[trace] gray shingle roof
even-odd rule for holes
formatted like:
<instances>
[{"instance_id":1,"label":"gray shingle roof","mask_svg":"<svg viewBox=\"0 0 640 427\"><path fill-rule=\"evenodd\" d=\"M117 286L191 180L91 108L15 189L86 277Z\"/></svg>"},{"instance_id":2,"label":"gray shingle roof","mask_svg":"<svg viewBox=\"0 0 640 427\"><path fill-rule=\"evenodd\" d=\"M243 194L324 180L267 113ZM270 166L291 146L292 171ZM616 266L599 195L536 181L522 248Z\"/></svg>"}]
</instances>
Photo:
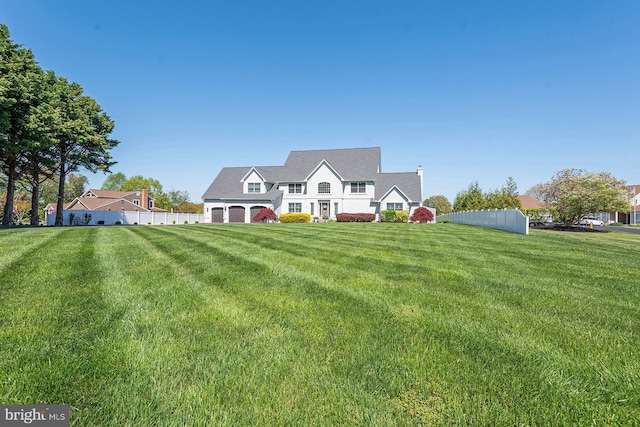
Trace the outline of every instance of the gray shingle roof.
<instances>
[{"instance_id":1,"label":"gray shingle roof","mask_svg":"<svg viewBox=\"0 0 640 427\"><path fill-rule=\"evenodd\" d=\"M225 167L220 172L201 198L206 199L239 200L276 200L282 193L274 187L269 192L261 194L244 194L243 189L242 180L253 167ZM278 170L283 167L256 167L255 169L269 182L273 182L270 178L271 175L278 175Z\"/></svg>"},{"instance_id":2,"label":"gray shingle roof","mask_svg":"<svg viewBox=\"0 0 640 427\"><path fill-rule=\"evenodd\" d=\"M388 191L392 189L394 185L412 201L422 202L421 197L421 187L420 176L414 172L406 172L404 173L381 173L377 175L375 190L375 199L380 200Z\"/></svg>"},{"instance_id":3,"label":"gray shingle roof","mask_svg":"<svg viewBox=\"0 0 640 427\"><path fill-rule=\"evenodd\" d=\"M299 182L303 180L325 159L343 179L347 181L354 180L373 180L379 171L381 159L380 147L371 147L369 148L335 149L325 150L292 151L285 162L285 166L290 180Z\"/></svg>"},{"instance_id":4,"label":"gray shingle roof","mask_svg":"<svg viewBox=\"0 0 640 427\"><path fill-rule=\"evenodd\" d=\"M379 200L395 185L413 201L420 201L421 195L420 179L418 173L380 173L381 151L379 147L364 148L296 151L291 152L283 166L256 166L255 169L264 177L267 182L274 184L272 189L266 194L243 194L242 179L253 167L224 167L203 195L202 199L241 200L276 200L283 193L276 189L279 182L303 182L323 160L328 162L335 171L346 181L376 181L376 200Z\"/></svg>"}]
</instances>

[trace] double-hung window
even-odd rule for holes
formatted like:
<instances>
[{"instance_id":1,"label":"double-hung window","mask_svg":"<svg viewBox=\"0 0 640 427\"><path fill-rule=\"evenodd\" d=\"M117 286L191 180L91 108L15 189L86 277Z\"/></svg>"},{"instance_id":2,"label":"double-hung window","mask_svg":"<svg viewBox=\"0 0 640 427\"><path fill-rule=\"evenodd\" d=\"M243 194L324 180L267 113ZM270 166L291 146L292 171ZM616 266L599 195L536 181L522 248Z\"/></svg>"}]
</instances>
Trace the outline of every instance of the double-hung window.
<instances>
[{"instance_id":1,"label":"double-hung window","mask_svg":"<svg viewBox=\"0 0 640 427\"><path fill-rule=\"evenodd\" d=\"M302 185L301 183L297 183L293 184L289 183L291 184L288 184L288 192L291 194L301 194L302 192Z\"/></svg>"},{"instance_id":2,"label":"double-hung window","mask_svg":"<svg viewBox=\"0 0 640 427\"><path fill-rule=\"evenodd\" d=\"M359 193L366 193L366 183L364 182L352 182L351 185L351 192L352 194Z\"/></svg>"},{"instance_id":3,"label":"double-hung window","mask_svg":"<svg viewBox=\"0 0 640 427\"><path fill-rule=\"evenodd\" d=\"M248 193L260 193L261 186L259 182L255 183L253 183L249 182L247 187Z\"/></svg>"},{"instance_id":4,"label":"double-hung window","mask_svg":"<svg viewBox=\"0 0 640 427\"><path fill-rule=\"evenodd\" d=\"M403 210L403 203L387 203L387 210Z\"/></svg>"},{"instance_id":5,"label":"double-hung window","mask_svg":"<svg viewBox=\"0 0 640 427\"><path fill-rule=\"evenodd\" d=\"M302 211L302 204L300 203L290 203L288 204L289 208L289 212L292 213L301 213Z\"/></svg>"}]
</instances>

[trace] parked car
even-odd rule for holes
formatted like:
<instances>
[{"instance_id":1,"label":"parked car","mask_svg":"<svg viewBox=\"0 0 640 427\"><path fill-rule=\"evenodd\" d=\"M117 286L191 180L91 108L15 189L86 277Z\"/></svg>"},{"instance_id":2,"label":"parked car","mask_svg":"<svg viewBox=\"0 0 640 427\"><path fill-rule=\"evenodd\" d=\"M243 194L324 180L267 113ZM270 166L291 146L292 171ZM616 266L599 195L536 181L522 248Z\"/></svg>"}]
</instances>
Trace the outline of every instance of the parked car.
<instances>
[{"instance_id":1,"label":"parked car","mask_svg":"<svg viewBox=\"0 0 640 427\"><path fill-rule=\"evenodd\" d=\"M586 225L603 226L604 222L594 217L584 217L580 220L579 224L582 225Z\"/></svg>"}]
</instances>

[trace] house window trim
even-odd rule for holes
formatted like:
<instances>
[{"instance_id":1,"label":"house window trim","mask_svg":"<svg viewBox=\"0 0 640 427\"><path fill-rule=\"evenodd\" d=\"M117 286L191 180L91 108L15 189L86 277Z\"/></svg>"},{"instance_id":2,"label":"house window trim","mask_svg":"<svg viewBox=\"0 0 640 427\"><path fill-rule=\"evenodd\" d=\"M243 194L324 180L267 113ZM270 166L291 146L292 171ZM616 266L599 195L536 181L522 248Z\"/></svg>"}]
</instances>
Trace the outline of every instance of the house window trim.
<instances>
[{"instance_id":1,"label":"house window trim","mask_svg":"<svg viewBox=\"0 0 640 427\"><path fill-rule=\"evenodd\" d=\"M387 210L404 210L404 203L400 202L387 202L386 207L387 205ZM390 205L393 205L393 207L390 207ZM400 206L400 208L398 209L398 206Z\"/></svg>"},{"instance_id":2,"label":"house window trim","mask_svg":"<svg viewBox=\"0 0 640 427\"><path fill-rule=\"evenodd\" d=\"M288 186L288 193L291 194L302 194L302 184L300 183L289 183Z\"/></svg>"},{"instance_id":3,"label":"house window trim","mask_svg":"<svg viewBox=\"0 0 640 427\"><path fill-rule=\"evenodd\" d=\"M328 182L322 182L318 183L318 194L331 194L331 184Z\"/></svg>"},{"instance_id":4,"label":"house window trim","mask_svg":"<svg viewBox=\"0 0 640 427\"><path fill-rule=\"evenodd\" d=\"M300 202L289 202L288 207L288 212L291 213L301 213L302 211L302 203Z\"/></svg>"},{"instance_id":5,"label":"house window trim","mask_svg":"<svg viewBox=\"0 0 640 427\"><path fill-rule=\"evenodd\" d=\"M252 194L257 194L261 193L261 183L259 182L248 182L247 185L247 193Z\"/></svg>"},{"instance_id":6,"label":"house window trim","mask_svg":"<svg viewBox=\"0 0 640 427\"><path fill-rule=\"evenodd\" d=\"M367 188L366 182L351 182L351 194L366 194Z\"/></svg>"}]
</instances>

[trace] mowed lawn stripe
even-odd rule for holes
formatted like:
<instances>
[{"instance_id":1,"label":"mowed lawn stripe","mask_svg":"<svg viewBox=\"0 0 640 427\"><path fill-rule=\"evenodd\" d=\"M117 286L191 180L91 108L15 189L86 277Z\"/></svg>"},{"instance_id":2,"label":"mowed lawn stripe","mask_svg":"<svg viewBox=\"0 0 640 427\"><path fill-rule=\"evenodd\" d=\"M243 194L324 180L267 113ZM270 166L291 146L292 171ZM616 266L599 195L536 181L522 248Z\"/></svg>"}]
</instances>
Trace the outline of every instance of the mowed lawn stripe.
<instances>
[{"instance_id":1,"label":"mowed lawn stripe","mask_svg":"<svg viewBox=\"0 0 640 427\"><path fill-rule=\"evenodd\" d=\"M495 352L500 355L497 361L505 358L505 365L520 369L524 358L517 356L520 351L532 351L543 364L527 362L525 366L530 368L532 375L540 376L538 383L545 384L549 382L547 375L556 375L554 365L563 366L568 356L573 359L576 349L572 347L577 342L583 342L578 335L582 333L580 321L580 304L584 302L581 298L575 302L576 306L567 313L559 312L547 319L538 315L538 303L544 309L547 299L545 292L553 290L551 283L542 283L542 290L531 295L520 295L531 283L509 283L511 276L508 270L497 268L503 274L498 277L490 277L485 264L491 264L491 258L481 253L470 257L458 251L452 251L451 256L464 259L464 266L469 272L479 268L472 281L453 287L455 291L463 287L477 289L466 298L460 298L460 292L451 292L449 298L455 304L449 304L445 312L449 318L444 324L435 323L435 334L446 332L441 339L450 341L454 349L467 341L461 352L469 352L475 363L479 349L495 358ZM247 227L233 227L233 235L241 234L244 239L249 239L254 252L256 244L266 246L273 251L278 245L274 241L274 232L265 237L261 235L262 229L257 226ZM495 384L496 395L500 395L505 379L498 375L488 381ZM424 313L419 303L405 307L404 313ZM414 274L414 279L421 289L433 284ZM331 266L332 277L344 277L336 267L341 261L335 261ZM499 232L500 238L520 242L519 237ZM314 247L323 247L325 241L313 234ZM305 271L313 271L313 262L302 261ZM518 377L508 370L504 372L507 382ZM577 368L583 375L592 373L590 366ZM563 290L563 297L574 299L575 292ZM577 314L578 319L577 330L570 326ZM579 351L588 353L589 341ZM604 328L599 333L600 337L610 335ZM568 400L564 396L560 404L563 408ZM295 264L296 257L288 257L287 261ZM497 240L482 245L492 246L499 242ZM344 281L341 285L347 287L354 282ZM323 257L322 250L316 249L319 258ZM431 321L438 320L437 316L430 314ZM341 254L334 245L334 250L340 259ZM414 248L404 246L404 250L410 252ZM401 281L410 283L410 276ZM388 286L393 289L393 281L389 281ZM405 290L417 288L405 285ZM497 261L498 266L509 262ZM533 276L530 281L535 284L537 280ZM554 333L540 333L546 329ZM379 265L381 260L374 260L374 264ZM620 356L629 356L624 350ZM512 294L517 290L515 302ZM628 357L622 357L622 361L629 361ZM518 248L514 247L513 252L517 254ZM483 280L483 276L492 278ZM447 300L446 295L440 301ZM505 330L514 330L505 334ZM567 325L567 318L572 322ZM508 296L506 302L501 300ZM589 334L595 333L591 328ZM504 346L508 351L501 350ZM470 240L466 237L460 240ZM507 260L511 257L504 255ZM420 316L413 316L414 320Z\"/></svg>"},{"instance_id":2,"label":"mowed lawn stripe","mask_svg":"<svg viewBox=\"0 0 640 427\"><path fill-rule=\"evenodd\" d=\"M72 412L79 406L90 405L91 395L99 390L102 381L111 374L111 367L106 361L113 345L104 345L113 321L105 307L101 285L105 277L94 269L95 242L100 230L87 228L82 230L24 230L25 237L41 236L43 243L21 258L20 265L31 272L26 277L18 268L2 270L3 294L5 284L20 284L22 289L16 290L9 286L1 311L2 325L0 329L0 361L0 399L5 403L64 403L72 405Z\"/></svg>"},{"instance_id":3,"label":"mowed lawn stripe","mask_svg":"<svg viewBox=\"0 0 640 427\"><path fill-rule=\"evenodd\" d=\"M281 412L285 420L304 408L313 418L339 421L352 418L353 423L376 420L382 424L387 424L389 415L394 409L385 398L371 393L361 382L348 375L334 372L344 361L334 359L341 341L355 341L360 345L369 340L374 325L362 323L362 310L366 310L366 305L337 290L329 289L311 279L293 274L269 273L268 268L268 259L273 266L273 255L268 251L261 251L254 246L253 251L244 253L252 262L238 260L234 268L244 277L241 282L235 281L236 290L257 317L256 328L259 339L249 337L257 345L263 342L269 346L259 352L258 362L271 364L282 359L283 350L289 349L297 357L285 359L283 364L278 363L278 369L287 373L284 379L269 374L270 370L262 370L262 388L269 385L275 387L270 396L282 394L279 399L266 402L255 414L258 420L269 421L264 415ZM220 235L206 242L190 239L193 234L185 229L167 228L160 232L180 234L185 249L195 244L200 251L215 257L221 252L230 258L244 244L233 232L231 240ZM343 406L330 403L344 399L352 400L360 410L351 415ZM190 256L182 260L185 264L196 269L198 260ZM256 257L264 260L263 264L255 263ZM286 344L272 341L285 340ZM372 353L363 351L368 358ZM198 229L201 238L203 233ZM386 411L380 411L386 406Z\"/></svg>"},{"instance_id":4,"label":"mowed lawn stripe","mask_svg":"<svg viewBox=\"0 0 640 427\"><path fill-rule=\"evenodd\" d=\"M602 293L604 284L599 280L600 272L592 274L587 264L594 261L579 252L579 247L571 236L563 242L566 248L557 259L553 259L553 246L549 245L544 234L534 239L497 232L489 233L483 230L468 227L464 236L454 235L461 240L473 241L467 234L479 234L475 253L471 247L449 251L452 258L463 259L465 270L473 273L473 281L462 286L478 289L469 299L463 299L446 312L450 316L449 327L456 343L468 341L472 358L477 359L476 353L481 349L483 354L500 353L503 346L517 352L530 349L543 364L527 362L533 374L540 376L538 383L543 384L566 381L561 377L574 377L574 373L566 373L566 360L574 360L576 353L588 357L574 368L586 381L601 382L601 370L593 367L601 362L595 357L588 358L594 345L588 337L597 337L596 345L609 345L620 331L609 332L608 326L616 322L616 306L609 307L615 314L610 316L606 307L597 307L589 293ZM519 255L521 246L539 248L530 255L544 257L553 267L552 274L546 274L544 269L529 277L525 274L512 274L509 269L524 270L530 272L535 261L528 262ZM617 359L623 372L631 373L638 363L632 356L638 349L632 346L621 346ZM234 228L235 235L240 230L253 235L252 244L258 244L263 237L268 242L273 242L273 235L261 236L261 230ZM498 259L494 253L486 256L484 249L504 246L503 240L514 247L510 250L504 250ZM628 328L635 318L626 315L618 323L631 338L634 332ZM598 268L607 271L608 253L601 250L597 254L600 258L595 263ZM563 395L558 404L569 409L575 402ZM504 379L497 375L496 391L501 390ZM612 396L606 394L594 400L612 400ZM519 370L523 363L505 363ZM518 377L507 371L506 380ZM455 301L460 295L451 292L450 298ZM570 274L563 279L562 270L570 270ZM491 267L503 274L492 275ZM495 340L486 339L494 330ZM603 385L600 392L610 389L609 385ZM446 325L440 325L440 331L447 331ZM608 298L620 301L619 295ZM541 310L551 316L540 316ZM615 382L617 378L610 376L608 380ZM515 357L515 362L522 362L522 358ZM415 248L404 246L408 252ZM549 416L553 413L556 407L549 410ZM532 286L535 292L526 292ZM603 236L587 236L590 239ZM506 362L512 357L506 354ZM416 276L417 284L422 281ZM478 254L477 245L482 250ZM470 339L468 335L478 335ZM624 395L631 395L629 390Z\"/></svg>"},{"instance_id":5,"label":"mowed lawn stripe","mask_svg":"<svg viewBox=\"0 0 640 427\"><path fill-rule=\"evenodd\" d=\"M639 332L637 275L640 255L629 251L628 266L617 259L640 240L614 234L534 231L528 236L454 225L360 224L327 224L298 225L266 224L221 226L91 227L64 229L71 238L56 238L56 253L65 255L60 266L54 256L42 270L36 261L46 255L42 246L25 257L23 265L37 276L54 269L57 286L30 288L37 293L48 292L58 300L74 299L60 319L50 315L34 318L25 298L11 295L8 300L22 311L4 311L2 321L16 331L2 336L0 369L10 374L4 383L0 378L0 395L20 400L48 394L71 404L76 425L412 425L463 424L504 425L629 424L638 419ZM21 342L20 333L48 335L59 328L63 333L46 352L35 340ZM51 357L58 374L31 363L32 376L12 372L25 361L40 361L44 353ZM51 381L63 376L68 380L34 395L40 372ZM61 229L23 230L27 241L44 240ZM7 287L22 288L19 274L7 274ZM76 332L69 329L70 318L80 322Z\"/></svg>"}]
</instances>

